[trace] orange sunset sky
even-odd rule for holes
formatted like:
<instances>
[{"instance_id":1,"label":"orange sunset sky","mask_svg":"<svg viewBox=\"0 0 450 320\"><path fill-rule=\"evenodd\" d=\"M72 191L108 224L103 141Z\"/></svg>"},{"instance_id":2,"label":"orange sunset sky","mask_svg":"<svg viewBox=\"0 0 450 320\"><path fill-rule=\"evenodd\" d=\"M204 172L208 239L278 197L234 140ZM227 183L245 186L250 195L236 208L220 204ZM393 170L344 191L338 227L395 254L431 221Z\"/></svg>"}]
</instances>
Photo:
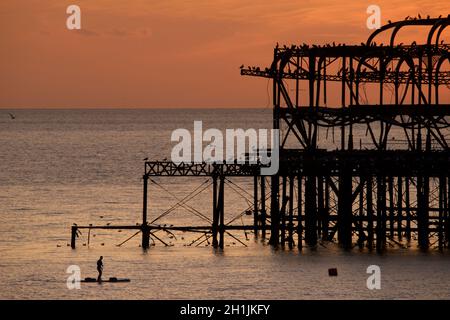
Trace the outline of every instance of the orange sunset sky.
<instances>
[{"instance_id":1,"label":"orange sunset sky","mask_svg":"<svg viewBox=\"0 0 450 320\"><path fill-rule=\"evenodd\" d=\"M366 8L373 3L381 7L382 23L403 19L407 16L446 15L450 12L448 0L419 1L415 0L346 1L312 0L129 0L1 0L0 5L0 45L0 108L62 108L81 107L94 108L109 107L113 108L126 107L134 108L157 107L267 107L267 80L239 76L240 64L266 66L270 65L274 44L341 42L360 44L372 32L366 28ZM66 29L66 7L72 4L80 5L82 12L82 31L75 31Z\"/></svg>"}]
</instances>

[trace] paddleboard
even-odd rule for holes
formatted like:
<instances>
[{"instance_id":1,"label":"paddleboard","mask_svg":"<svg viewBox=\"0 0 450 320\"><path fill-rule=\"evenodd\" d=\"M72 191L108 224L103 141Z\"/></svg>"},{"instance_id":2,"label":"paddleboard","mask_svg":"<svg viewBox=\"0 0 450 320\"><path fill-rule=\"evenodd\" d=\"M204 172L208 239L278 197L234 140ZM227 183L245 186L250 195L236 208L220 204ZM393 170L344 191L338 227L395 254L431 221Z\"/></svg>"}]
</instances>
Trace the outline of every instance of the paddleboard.
<instances>
[{"instance_id":1,"label":"paddleboard","mask_svg":"<svg viewBox=\"0 0 450 320\"><path fill-rule=\"evenodd\" d=\"M112 277L108 279L103 279L99 282L102 283L106 282L111 283L128 282L130 282L130 279L122 278L118 278ZM85 283L97 283L97 279L95 278L85 278L85 279L80 281L80 282Z\"/></svg>"}]
</instances>

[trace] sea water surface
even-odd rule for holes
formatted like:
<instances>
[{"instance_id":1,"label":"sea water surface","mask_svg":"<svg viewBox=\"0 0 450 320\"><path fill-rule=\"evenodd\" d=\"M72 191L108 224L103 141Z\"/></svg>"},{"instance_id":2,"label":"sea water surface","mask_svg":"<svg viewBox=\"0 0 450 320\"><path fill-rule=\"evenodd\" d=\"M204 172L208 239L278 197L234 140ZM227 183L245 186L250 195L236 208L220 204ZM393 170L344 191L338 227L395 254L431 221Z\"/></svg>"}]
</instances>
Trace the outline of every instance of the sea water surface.
<instances>
[{"instance_id":1,"label":"sea water surface","mask_svg":"<svg viewBox=\"0 0 450 320\"><path fill-rule=\"evenodd\" d=\"M155 246L144 252L140 247L140 234L117 246L133 235L134 230L91 231L89 238L85 230L77 241L77 250L69 248L71 224L119 225L140 223L142 208L142 177L145 158L158 159L170 158L172 130L179 128L193 130L193 120L203 120L203 128L271 128L272 109L223 109L162 110L7 110L0 112L0 299L415 299L450 298L450 253L431 250L426 253L418 251L413 243L407 250L393 246L383 255L356 249L344 252L333 243L325 243L314 249L273 249L249 233L233 233L236 239L226 234L226 248L222 251L214 250L207 241L191 242L203 235L157 233L169 247L154 239ZM153 220L175 205L173 210L156 222L163 224L207 224L212 212L210 182L205 178L159 178L153 178L149 186L149 219ZM235 223L251 223L251 217L242 214L250 205L251 181L241 178L226 183L225 212L227 222L236 217ZM69 290L66 284L69 265L79 265L82 277L96 277L96 261L100 255L104 255L104 277L116 276L130 278L130 283L81 284L81 289ZM366 285L369 265L378 265L381 269L381 290L369 290ZM175 204L199 186L203 191L187 203L192 211ZM328 277L330 267L338 268L338 277ZM11 119L7 112L12 112L17 118Z\"/></svg>"}]
</instances>

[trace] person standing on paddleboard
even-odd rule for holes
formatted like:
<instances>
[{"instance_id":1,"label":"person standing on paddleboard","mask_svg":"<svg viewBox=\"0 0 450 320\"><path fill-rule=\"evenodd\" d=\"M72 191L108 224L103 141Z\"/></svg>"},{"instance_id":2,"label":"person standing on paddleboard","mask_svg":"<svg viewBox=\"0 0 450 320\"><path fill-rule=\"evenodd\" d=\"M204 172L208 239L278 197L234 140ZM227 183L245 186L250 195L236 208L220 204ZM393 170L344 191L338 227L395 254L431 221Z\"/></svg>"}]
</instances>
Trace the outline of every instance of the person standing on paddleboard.
<instances>
[{"instance_id":1,"label":"person standing on paddleboard","mask_svg":"<svg viewBox=\"0 0 450 320\"><path fill-rule=\"evenodd\" d=\"M100 282L101 280L102 273L103 269L103 264L102 259L103 261L103 256L100 256L99 260L97 262L97 270L99 274L98 275L97 281Z\"/></svg>"}]
</instances>

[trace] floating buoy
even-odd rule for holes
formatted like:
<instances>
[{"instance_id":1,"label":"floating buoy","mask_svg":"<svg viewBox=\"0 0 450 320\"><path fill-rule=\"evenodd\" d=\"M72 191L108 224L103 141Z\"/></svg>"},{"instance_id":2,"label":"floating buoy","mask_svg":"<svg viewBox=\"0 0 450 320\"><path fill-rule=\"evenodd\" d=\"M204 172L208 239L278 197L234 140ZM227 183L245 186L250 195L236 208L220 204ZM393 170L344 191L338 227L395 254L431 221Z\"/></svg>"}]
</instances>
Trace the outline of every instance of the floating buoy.
<instances>
[{"instance_id":1,"label":"floating buoy","mask_svg":"<svg viewBox=\"0 0 450 320\"><path fill-rule=\"evenodd\" d=\"M337 268L329 268L328 271L329 276L336 276L338 275Z\"/></svg>"}]
</instances>

